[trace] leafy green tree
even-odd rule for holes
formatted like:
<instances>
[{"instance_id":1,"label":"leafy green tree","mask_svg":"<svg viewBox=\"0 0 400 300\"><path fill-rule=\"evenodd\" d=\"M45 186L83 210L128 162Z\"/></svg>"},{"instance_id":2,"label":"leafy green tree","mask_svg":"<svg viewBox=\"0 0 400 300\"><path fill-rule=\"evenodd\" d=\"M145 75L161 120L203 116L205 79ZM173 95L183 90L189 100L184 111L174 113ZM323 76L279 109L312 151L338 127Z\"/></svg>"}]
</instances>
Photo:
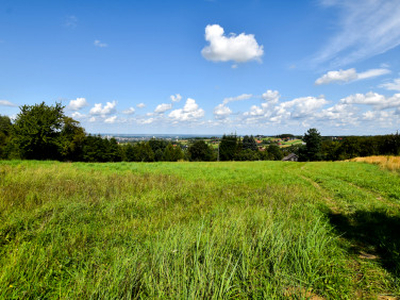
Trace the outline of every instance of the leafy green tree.
<instances>
[{"instance_id":1,"label":"leafy green tree","mask_svg":"<svg viewBox=\"0 0 400 300\"><path fill-rule=\"evenodd\" d=\"M122 152L120 148L116 139L114 138L110 138L112 139L105 139L107 155L106 161L113 162L118 162L122 160Z\"/></svg>"},{"instance_id":2,"label":"leafy green tree","mask_svg":"<svg viewBox=\"0 0 400 300\"><path fill-rule=\"evenodd\" d=\"M271 160L282 160L283 156L283 154L279 146L278 146L274 144L269 145L267 151L268 155L268 159Z\"/></svg>"},{"instance_id":3,"label":"leafy green tree","mask_svg":"<svg viewBox=\"0 0 400 300\"><path fill-rule=\"evenodd\" d=\"M332 161L337 160L338 155L337 153L340 146L340 143L337 141L323 141L321 147L321 153L324 160L328 160Z\"/></svg>"},{"instance_id":4,"label":"leafy green tree","mask_svg":"<svg viewBox=\"0 0 400 300\"><path fill-rule=\"evenodd\" d=\"M243 141L242 142L243 146L243 150L249 149L253 151L258 151L258 147L256 142L253 136L247 136L247 135L243 137Z\"/></svg>"},{"instance_id":5,"label":"leafy green tree","mask_svg":"<svg viewBox=\"0 0 400 300\"><path fill-rule=\"evenodd\" d=\"M158 162L159 161L163 161L164 154L163 150L159 148L160 149L157 149L154 153L154 160Z\"/></svg>"},{"instance_id":6,"label":"leafy green tree","mask_svg":"<svg viewBox=\"0 0 400 300\"><path fill-rule=\"evenodd\" d=\"M105 143L103 138L99 135L96 136L92 135L88 135L85 139L83 145L82 155L83 161L90 162L106 162L107 160L107 146Z\"/></svg>"},{"instance_id":7,"label":"leafy green tree","mask_svg":"<svg viewBox=\"0 0 400 300\"><path fill-rule=\"evenodd\" d=\"M0 114L0 159L4 159L8 157L8 153L9 151L11 138L12 130L12 126L11 119L7 116L1 116Z\"/></svg>"},{"instance_id":8,"label":"leafy green tree","mask_svg":"<svg viewBox=\"0 0 400 300\"><path fill-rule=\"evenodd\" d=\"M189 156L191 161L211 161L213 157L213 151L210 146L206 144L204 140L198 140L189 146L188 150Z\"/></svg>"},{"instance_id":9,"label":"leafy green tree","mask_svg":"<svg viewBox=\"0 0 400 300\"><path fill-rule=\"evenodd\" d=\"M154 153L151 148L148 142L140 142L142 143L138 143L133 146L134 147L135 157L135 161L144 162L153 162L154 160Z\"/></svg>"},{"instance_id":10,"label":"leafy green tree","mask_svg":"<svg viewBox=\"0 0 400 300\"><path fill-rule=\"evenodd\" d=\"M219 156L221 161L228 161L233 160L238 149L238 139L236 134L234 134L229 135L223 135L219 147Z\"/></svg>"},{"instance_id":11,"label":"leafy green tree","mask_svg":"<svg viewBox=\"0 0 400 300\"><path fill-rule=\"evenodd\" d=\"M360 156L362 150L360 141L361 141L359 137L354 136L350 136L345 138L343 142L341 144L339 149L338 150L338 159L341 160L352 158Z\"/></svg>"},{"instance_id":12,"label":"leafy green tree","mask_svg":"<svg viewBox=\"0 0 400 300\"><path fill-rule=\"evenodd\" d=\"M177 146L173 148L172 156L173 160L174 161L178 161L183 159L184 157L184 152L183 152L181 147L178 144Z\"/></svg>"},{"instance_id":13,"label":"leafy green tree","mask_svg":"<svg viewBox=\"0 0 400 300\"><path fill-rule=\"evenodd\" d=\"M60 154L62 159L66 160L75 161L79 161L83 159L83 145L86 138L86 134L84 129L79 126L79 122L69 117L64 117L64 125L60 133L60 139L59 148Z\"/></svg>"},{"instance_id":14,"label":"leafy green tree","mask_svg":"<svg viewBox=\"0 0 400 300\"><path fill-rule=\"evenodd\" d=\"M124 161L128 161L129 162L134 161L134 152L133 145L130 143L126 144L125 144L121 147L122 151L122 156Z\"/></svg>"},{"instance_id":15,"label":"leafy green tree","mask_svg":"<svg viewBox=\"0 0 400 300\"><path fill-rule=\"evenodd\" d=\"M159 139L151 138L148 142L154 153L158 150L160 149L163 153L166 147L167 147L169 143L167 141Z\"/></svg>"},{"instance_id":16,"label":"leafy green tree","mask_svg":"<svg viewBox=\"0 0 400 300\"><path fill-rule=\"evenodd\" d=\"M381 154L385 154L400 155L400 135L398 131L396 134L393 134L384 136L384 141L380 144L382 145Z\"/></svg>"},{"instance_id":17,"label":"leafy green tree","mask_svg":"<svg viewBox=\"0 0 400 300\"><path fill-rule=\"evenodd\" d=\"M21 110L16 119L13 128L13 133L16 144L20 152L22 158L43 160L46 159L61 159L63 155L68 156L74 147L70 139L74 136L71 132L76 132L77 122L65 116L63 111L64 107L58 102L53 106L49 106L42 102L41 104L29 105L24 105L19 109ZM82 134L82 130L78 130L80 135ZM73 130L70 128L76 128Z\"/></svg>"},{"instance_id":18,"label":"leafy green tree","mask_svg":"<svg viewBox=\"0 0 400 300\"><path fill-rule=\"evenodd\" d=\"M250 149L244 149L239 152L237 152L235 156L235 160L240 161L249 161L260 160L261 158L261 156L258 150L255 151Z\"/></svg>"},{"instance_id":19,"label":"leafy green tree","mask_svg":"<svg viewBox=\"0 0 400 300\"><path fill-rule=\"evenodd\" d=\"M311 128L304 134L303 141L306 143L305 148L305 154L306 160L312 161L321 160L321 149L322 139L320 134L316 128Z\"/></svg>"},{"instance_id":20,"label":"leafy green tree","mask_svg":"<svg viewBox=\"0 0 400 300\"><path fill-rule=\"evenodd\" d=\"M163 160L165 161L176 161L177 159L175 160L174 149L173 145L170 142L165 149L163 155Z\"/></svg>"}]
</instances>

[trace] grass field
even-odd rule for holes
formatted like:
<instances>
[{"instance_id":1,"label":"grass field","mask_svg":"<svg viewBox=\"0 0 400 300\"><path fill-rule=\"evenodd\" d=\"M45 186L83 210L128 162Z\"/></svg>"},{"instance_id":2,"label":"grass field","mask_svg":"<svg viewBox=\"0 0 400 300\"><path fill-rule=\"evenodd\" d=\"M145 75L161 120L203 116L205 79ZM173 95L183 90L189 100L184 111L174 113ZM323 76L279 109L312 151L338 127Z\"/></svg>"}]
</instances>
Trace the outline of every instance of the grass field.
<instances>
[{"instance_id":1,"label":"grass field","mask_svg":"<svg viewBox=\"0 0 400 300\"><path fill-rule=\"evenodd\" d=\"M1 161L0 166L0 298L14 299L35 298L175 298L184 299L254 298L329 299L333 298L394 299L400 295L400 173L380 169L377 165L349 162L296 163L286 162L166 163L118 163L96 164L23 161Z\"/></svg>"}]
</instances>

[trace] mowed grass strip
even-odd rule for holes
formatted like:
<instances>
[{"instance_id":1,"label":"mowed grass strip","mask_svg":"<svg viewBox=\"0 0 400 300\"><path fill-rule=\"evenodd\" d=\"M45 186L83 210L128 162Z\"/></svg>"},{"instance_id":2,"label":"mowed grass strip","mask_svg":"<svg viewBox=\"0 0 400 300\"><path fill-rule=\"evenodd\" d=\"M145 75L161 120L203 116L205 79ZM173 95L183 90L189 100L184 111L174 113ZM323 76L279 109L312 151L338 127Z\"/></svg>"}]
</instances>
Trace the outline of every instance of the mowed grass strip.
<instances>
[{"instance_id":1,"label":"mowed grass strip","mask_svg":"<svg viewBox=\"0 0 400 300\"><path fill-rule=\"evenodd\" d=\"M389 227L399 223L397 200L399 178L374 166L352 163L285 163L281 162L203 163L120 163L100 164L12 161L0 163L0 298L210 298L335 298L376 297L380 295L398 295L398 250L400 237L389 233ZM369 226L376 226L371 237L363 239ZM378 189L379 182L385 183L385 190ZM377 192L385 201L376 199ZM367 186L370 181L372 186L370 193ZM337 208L333 214L332 205Z\"/></svg>"}]
</instances>

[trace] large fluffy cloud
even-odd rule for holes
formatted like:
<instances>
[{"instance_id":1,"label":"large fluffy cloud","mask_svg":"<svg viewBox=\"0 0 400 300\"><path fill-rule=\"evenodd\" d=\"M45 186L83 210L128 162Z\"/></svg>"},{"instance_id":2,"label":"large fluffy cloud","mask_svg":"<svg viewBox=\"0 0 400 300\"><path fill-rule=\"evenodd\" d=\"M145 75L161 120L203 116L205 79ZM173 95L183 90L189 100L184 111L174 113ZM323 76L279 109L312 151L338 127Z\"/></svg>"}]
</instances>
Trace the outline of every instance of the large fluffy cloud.
<instances>
[{"instance_id":1,"label":"large fluffy cloud","mask_svg":"<svg viewBox=\"0 0 400 300\"><path fill-rule=\"evenodd\" d=\"M224 30L219 24L207 25L205 29L205 38L210 44L202 49L202 56L208 60L215 61L233 61L239 63L255 60L260 61L263 54L263 46L258 44L254 36L255 35L242 33L238 35L232 34L228 36L224 36Z\"/></svg>"},{"instance_id":2,"label":"large fluffy cloud","mask_svg":"<svg viewBox=\"0 0 400 300\"><path fill-rule=\"evenodd\" d=\"M321 85L325 84L334 83L350 82L352 81L366 79L375 77L390 73L390 70L385 68L377 69L371 69L361 73L357 73L356 69L352 68L351 69L335 71L330 71L325 74L316 80L315 83L317 85Z\"/></svg>"},{"instance_id":3,"label":"large fluffy cloud","mask_svg":"<svg viewBox=\"0 0 400 300\"><path fill-rule=\"evenodd\" d=\"M100 103L96 103L93 108L92 107L89 113L92 115L103 115L101 116L109 115L116 112L116 101L112 101L114 102L107 102L105 106L103 107L104 106Z\"/></svg>"},{"instance_id":4,"label":"large fluffy cloud","mask_svg":"<svg viewBox=\"0 0 400 300\"><path fill-rule=\"evenodd\" d=\"M327 100L322 97L317 97L319 98L308 96L310 97L303 97L294 99L290 101L284 102L277 106L278 115L288 115L294 118L300 118L312 115L319 109L323 106L328 103Z\"/></svg>"},{"instance_id":5,"label":"large fluffy cloud","mask_svg":"<svg viewBox=\"0 0 400 300\"><path fill-rule=\"evenodd\" d=\"M194 99L188 98L185 104L185 106L181 109L172 110L168 116L172 119L176 121L189 121L198 119L204 116L204 110L198 106L198 105Z\"/></svg>"}]
</instances>

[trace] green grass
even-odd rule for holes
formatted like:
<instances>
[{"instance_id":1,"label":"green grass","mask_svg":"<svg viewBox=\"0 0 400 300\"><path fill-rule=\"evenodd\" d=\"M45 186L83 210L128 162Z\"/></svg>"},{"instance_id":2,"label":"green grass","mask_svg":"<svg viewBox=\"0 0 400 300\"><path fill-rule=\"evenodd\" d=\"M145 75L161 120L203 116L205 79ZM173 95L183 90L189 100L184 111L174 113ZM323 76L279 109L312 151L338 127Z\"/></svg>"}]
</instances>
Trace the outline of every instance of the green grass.
<instances>
[{"instance_id":1,"label":"green grass","mask_svg":"<svg viewBox=\"0 0 400 300\"><path fill-rule=\"evenodd\" d=\"M400 180L398 173L381 170L374 165L347 162L325 163L248 162L206 163L120 163L94 164L23 161L2 161L0 165L0 298L190 298L305 298L376 298L384 295L399 296L400 260Z\"/></svg>"}]
</instances>

